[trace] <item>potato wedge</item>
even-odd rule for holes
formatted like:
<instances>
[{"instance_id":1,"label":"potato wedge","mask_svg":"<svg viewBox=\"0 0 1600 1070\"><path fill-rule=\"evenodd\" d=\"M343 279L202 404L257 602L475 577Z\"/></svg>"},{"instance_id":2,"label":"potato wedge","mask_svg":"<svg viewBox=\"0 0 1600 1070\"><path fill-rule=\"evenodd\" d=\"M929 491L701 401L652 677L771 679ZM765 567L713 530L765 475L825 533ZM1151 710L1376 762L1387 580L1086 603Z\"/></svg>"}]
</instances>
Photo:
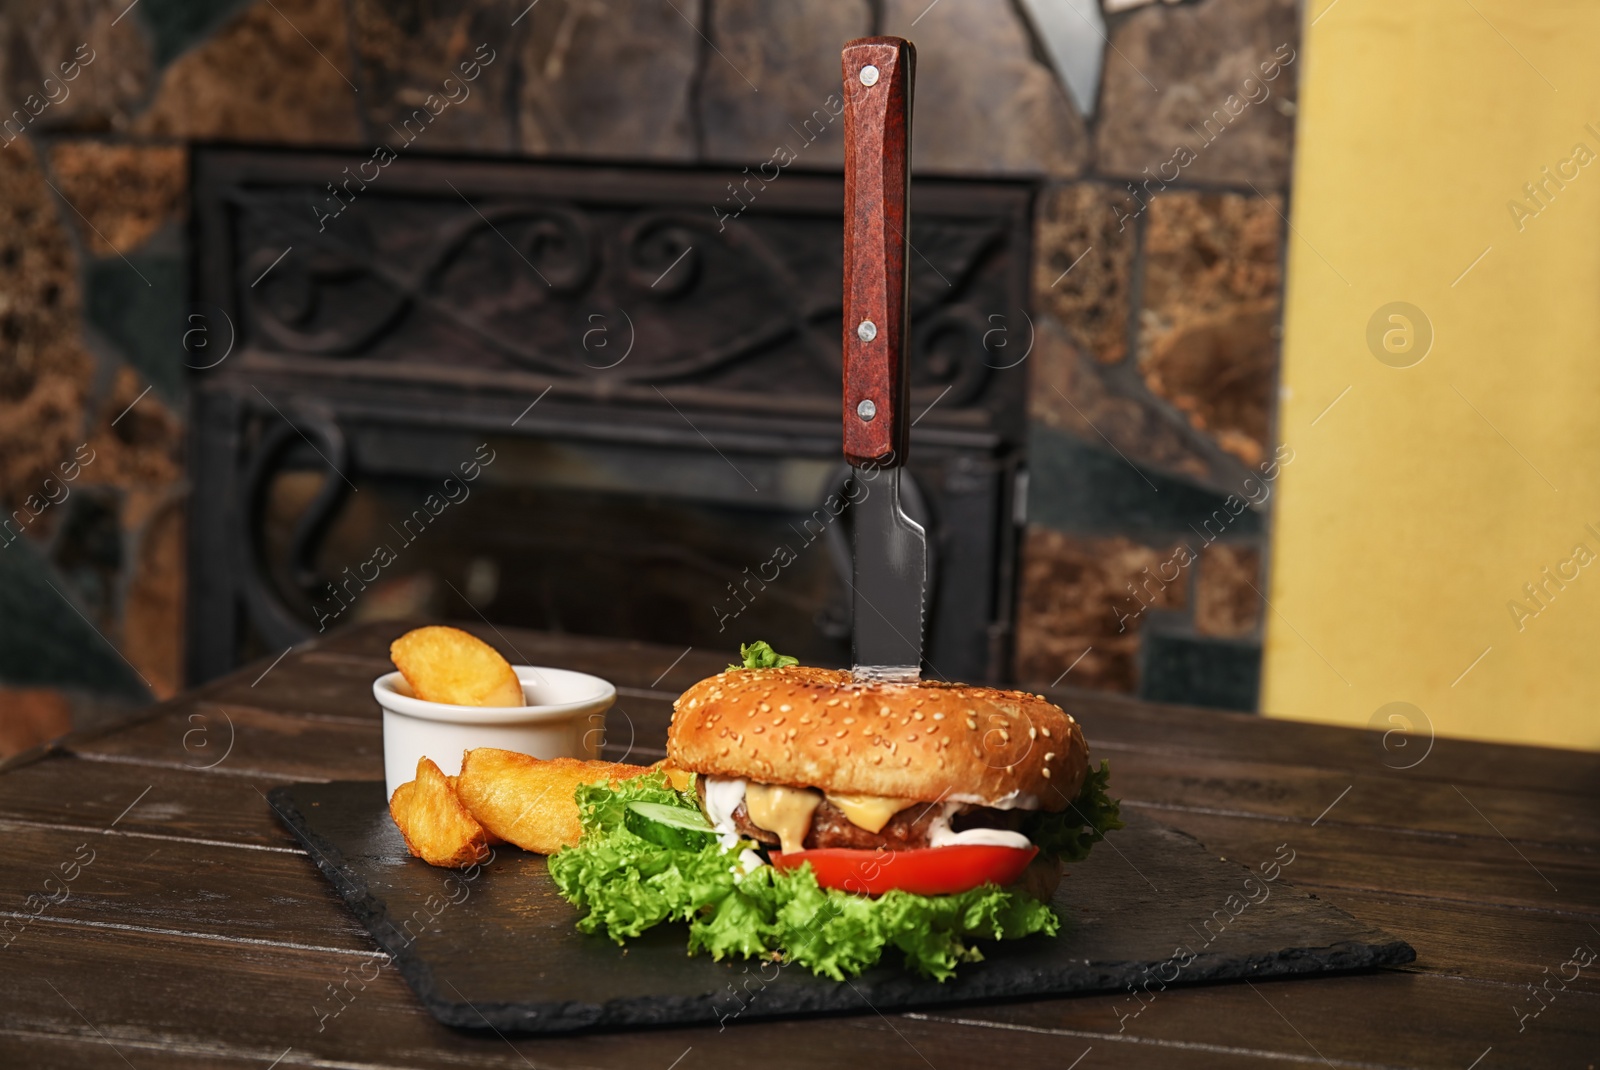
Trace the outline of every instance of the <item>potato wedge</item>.
<instances>
[{"instance_id":1,"label":"potato wedge","mask_svg":"<svg viewBox=\"0 0 1600 1070\"><path fill-rule=\"evenodd\" d=\"M411 853L432 865L450 868L463 868L484 860L489 854L485 831L456 796L450 781L431 759L424 757L418 762L416 779L398 786L390 801L390 813L401 832Z\"/></svg>"},{"instance_id":2,"label":"potato wedge","mask_svg":"<svg viewBox=\"0 0 1600 1070\"><path fill-rule=\"evenodd\" d=\"M524 754L493 748L477 748L465 752L457 787L462 803L488 832L526 850L547 854L578 842L581 831L575 793L579 785L602 782L613 783L649 772L646 767L625 764L564 758L541 760Z\"/></svg>"},{"instance_id":3,"label":"potato wedge","mask_svg":"<svg viewBox=\"0 0 1600 1070\"><path fill-rule=\"evenodd\" d=\"M521 684L509 663L490 645L459 629L443 626L428 626L410 631L393 642L390 648L391 659L402 674L416 697L431 702L484 707L513 707L526 705Z\"/></svg>"},{"instance_id":4,"label":"potato wedge","mask_svg":"<svg viewBox=\"0 0 1600 1070\"><path fill-rule=\"evenodd\" d=\"M459 781L459 775L454 776L448 775L445 778L449 785L451 792L460 798L458 785ZM503 844L505 841L493 833L485 829L485 834L486 842L491 846Z\"/></svg>"}]
</instances>

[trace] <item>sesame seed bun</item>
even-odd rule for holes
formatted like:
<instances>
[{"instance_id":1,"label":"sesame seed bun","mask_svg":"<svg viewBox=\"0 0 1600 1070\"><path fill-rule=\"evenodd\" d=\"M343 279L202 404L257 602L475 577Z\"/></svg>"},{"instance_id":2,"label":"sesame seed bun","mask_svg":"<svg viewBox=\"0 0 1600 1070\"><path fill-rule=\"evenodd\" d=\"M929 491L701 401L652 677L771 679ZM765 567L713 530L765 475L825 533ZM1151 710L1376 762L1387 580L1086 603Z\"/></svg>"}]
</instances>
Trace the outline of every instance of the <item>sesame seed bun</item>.
<instances>
[{"instance_id":1,"label":"sesame seed bun","mask_svg":"<svg viewBox=\"0 0 1600 1070\"><path fill-rule=\"evenodd\" d=\"M777 669L733 669L702 681L679 696L668 735L667 761L673 766L712 776L743 777L766 783L922 801L954 801L1007 808L1064 810L1076 796L1088 769L1088 748L1079 727L1070 715L1041 697L1024 692L935 682L857 684L848 671L795 666Z\"/></svg>"}]
</instances>

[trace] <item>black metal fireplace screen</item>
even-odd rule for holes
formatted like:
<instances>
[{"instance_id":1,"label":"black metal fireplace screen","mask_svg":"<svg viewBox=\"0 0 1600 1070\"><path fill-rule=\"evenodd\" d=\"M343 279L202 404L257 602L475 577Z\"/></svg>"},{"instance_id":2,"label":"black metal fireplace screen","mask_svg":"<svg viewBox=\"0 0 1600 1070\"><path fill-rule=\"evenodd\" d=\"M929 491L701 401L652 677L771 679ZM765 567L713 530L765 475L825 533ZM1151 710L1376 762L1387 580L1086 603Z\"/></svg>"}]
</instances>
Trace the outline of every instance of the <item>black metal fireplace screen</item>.
<instances>
[{"instance_id":1,"label":"black metal fireplace screen","mask_svg":"<svg viewBox=\"0 0 1600 1070\"><path fill-rule=\"evenodd\" d=\"M191 431L190 675L196 682L340 624L377 617L429 615L728 649L757 636L813 662L848 662L848 495L840 452L841 176L787 171L767 183L739 174L741 213L728 215L728 171L411 156L376 167L369 156L212 146L194 152L195 305L190 309ZM1023 462L1032 186L1020 183L917 180L911 234L913 429L908 504L933 531L936 573L927 647L930 672L950 678L999 681L1008 666L1016 544L1014 497Z\"/></svg>"}]
</instances>

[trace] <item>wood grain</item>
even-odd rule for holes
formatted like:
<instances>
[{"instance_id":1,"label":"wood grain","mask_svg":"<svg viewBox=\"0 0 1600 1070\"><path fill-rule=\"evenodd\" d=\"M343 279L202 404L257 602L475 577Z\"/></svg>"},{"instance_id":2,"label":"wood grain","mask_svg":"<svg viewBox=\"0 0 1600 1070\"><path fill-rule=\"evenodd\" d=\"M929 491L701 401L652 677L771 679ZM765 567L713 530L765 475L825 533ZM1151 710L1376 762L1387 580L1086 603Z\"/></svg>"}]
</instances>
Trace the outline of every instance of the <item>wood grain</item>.
<instances>
[{"instance_id":1,"label":"wood grain","mask_svg":"<svg viewBox=\"0 0 1600 1070\"><path fill-rule=\"evenodd\" d=\"M1417 760L1411 755L1383 749L1382 732L1208 710L1165 707L1084 692L1043 689L1045 693L1081 722L1095 755L1115 759L1117 753L1130 750L1155 755L1187 756L1203 760L1253 761L1359 772L1400 782L1415 780L1514 787L1600 799L1600 754L1587 752L1436 737L1423 760L1411 768L1397 767ZM1425 748L1430 738L1424 731L1413 741Z\"/></svg>"},{"instance_id":2,"label":"wood grain","mask_svg":"<svg viewBox=\"0 0 1600 1070\"><path fill-rule=\"evenodd\" d=\"M909 41L892 37L873 37L851 41L842 52L845 176L843 286L843 438L845 458L858 467L872 461L883 467L896 467L904 462L909 430L907 371L905 361L909 308L906 263L911 117L916 51ZM868 419L858 407L869 400L877 411ZM869 323L875 328L864 336L861 325Z\"/></svg>"},{"instance_id":3,"label":"wood grain","mask_svg":"<svg viewBox=\"0 0 1600 1070\"><path fill-rule=\"evenodd\" d=\"M284 1063L368 1067L526 1067L668 1067L689 1049L695 1066L749 1069L752 1050L773 1070L840 1063L913 1068L987 1065L1064 1067L1090 1047L1111 1066L1323 1064L1312 1046L1342 1066L1464 1068L1489 1045L1511 1056L1499 1065L1555 1066L1588 1049L1600 997L1564 992L1520 1035L1510 1009L1518 995L1513 983L1477 984L1403 973L1163 990L1131 1022L1132 996L1092 996L880 1017L864 1006L862 1015L815 1021L793 1021L585 1036L508 1039L455 1032L418 1013L404 984L390 970L350 968L348 957L274 947L242 949L201 941L177 942L146 933L98 933L59 925L19 953L17 969L0 978L8 1012L2 1030L105 1039L109 1045L156 1042L258 1057L262 1067L290 1046L295 1054ZM338 1017L318 1018L334 1007L329 987L347 984L345 1005ZM102 1046L93 1065L122 1065Z\"/></svg>"},{"instance_id":4,"label":"wood grain","mask_svg":"<svg viewBox=\"0 0 1600 1070\"><path fill-rule=\"evenodd\" d=\"M95 931L131 927L184 939L210 939L238 944L313 947L355 954L368 953L376 946L330 889L309 887L305 879L310 867L302 851L286 848L260 849L90 833L64 838L54 830L21 827L0 820L9 862L0 872L0 917L9 921L0 944L11 938L7 952L28 948L44 924L81 926ZM53 905L26 902L33 895L66 897ZM73 870L61 870L75 857L89 861ZM32 918L32 910L43 906L43 914ZM76 872L75 879L64 881L63 874ZM151 806L161 802L152 792Z\"/></svg>"},{"instance_id":5,"label":"wood grain","mask_svg":"<svg viewBox=\"0 0 1600 1070\"><path fill-rule=\"evenodd\" d=\"M1339 1066L1456 1068L1509 1066L1586 1066L1594 1062L1597 974L1588 969L1519 1034L1513 1010L1582 943L1600 949L1600 758L1593 754L1437 739L1420 765L1400 770L1375 733L1056 692L1082 722L1096 755L1111 758L1116 789L1137 810L1197 836L1222 855L1247 861L1288 841L1298 854L1283 878L1413 942L1420 958L1406 969L1344 978L1168 990L1120 1031L1116 996L975 1006L927 1017L858 1017L531 1041L464 1036L434 1024L399 980L381 972L341 1015L319 1028L313 1005L369 945L257 794L287 780L381 775L381 735L369 683L387 667L387 643L407 625L379 623L247 668L113 731L76 739L0 775L0 834L11 849L0 867L0 916L15 920L46 875L91 835L104 843L57 916L34 920L0 957L0 1065L60 1067L125 1065L255 1066L427 1067L657 1067L748 1066L752 1050L774 1067L868 1062L875 1067L1038 1066L1121 1067ZM660 745L675 692L727 665L729 653L493 628L468 625L515 660L595 671L623 689L609 723L608 757ZM232 718L233 751L213 763Z\"/></svg>"}]
</instances>

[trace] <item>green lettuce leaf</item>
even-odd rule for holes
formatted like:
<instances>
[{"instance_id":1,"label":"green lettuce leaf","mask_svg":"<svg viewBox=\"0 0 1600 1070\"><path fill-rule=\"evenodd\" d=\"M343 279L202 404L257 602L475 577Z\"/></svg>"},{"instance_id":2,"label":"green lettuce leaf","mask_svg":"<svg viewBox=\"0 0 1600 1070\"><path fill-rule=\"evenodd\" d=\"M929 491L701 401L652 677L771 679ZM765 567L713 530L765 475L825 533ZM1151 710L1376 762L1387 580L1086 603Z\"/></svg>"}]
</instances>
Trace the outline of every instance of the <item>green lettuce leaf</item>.
<instances>
[{"instance_id":1,"label":"green lettuce leaf","mask_svg":"<svg viewBox=\"0 0 1600 1070\"><path fill-rule=\"evenodd\" d=\"M709 841L698 850L666 847L636 835L627 828L628 803L639 801L686 807L696 806L686 795L671 788L662 772L622 781L615 789L597 785L580 785L576 793L583 832L580 845L550 855L548 869L561 894L585 912L578 925L582 932L604 931L616 940L636 935L665 920L688 920L703 905L714 905L733 891L733 875L728 856L716 841Z\"/></svg>"},{"instance_id":2,"label":"green lettuce leaf","mask_svg":"<svg viewBox=\"0 0 1600 1070\"><path fill-rule=\"evenodd\" d=\"M651 774L611 786L583 786L576 791L583 831L580 842L549 857L549 871L562 895L584 912L578 927L585 932L603 932L619 943L665 921L689 922L689 953L708 952L713 958L758 957L799 964L838 981L861 973L893 948L911 969L941 980L952 976L958 964L983 958L973 939L1006 939L1059 931L1060 921L1045 903L990 885L949 896L921 896L895 890L874 899L820 887L809 866L784 874L764 865L743 876L738 855L748 841L729 851L714 841L695 849L652 842L627 827L627 804L640 800L699 810L692 794L673 791L662 774Z\"/></svg>"},{"instance_id":3,"label":"green lettuce leaf","mask_svg":"<svg viewBox=\"0 0 1600 1070\"><path fill-rule=\"evenodd\" d=\"M779 668L798 665L800 661L795 657L777 654L768 643L759 640L749 644L740 644L742 664L729 664L729 671L740 669Z\"/></svg>"},{"instance_id":4,"label":"green lettuce leaf","mask_svg":"<svg viewBox=\"0 0 1600 1070\"><path fill-rule=\"evenodd\" d=\"M1052 855L1068 862L1080 861L1087 856L1092 845L1104 839L1106 833L1125 827L1119 813L1119 802L1108 797L1109 763L1103 759L1098 770L1091 769L1077 797L1064 812L1054 813L1041 811L1033 813L1025 822L1022 830L1044 855Z\"/></svg>"}]
</instances>

